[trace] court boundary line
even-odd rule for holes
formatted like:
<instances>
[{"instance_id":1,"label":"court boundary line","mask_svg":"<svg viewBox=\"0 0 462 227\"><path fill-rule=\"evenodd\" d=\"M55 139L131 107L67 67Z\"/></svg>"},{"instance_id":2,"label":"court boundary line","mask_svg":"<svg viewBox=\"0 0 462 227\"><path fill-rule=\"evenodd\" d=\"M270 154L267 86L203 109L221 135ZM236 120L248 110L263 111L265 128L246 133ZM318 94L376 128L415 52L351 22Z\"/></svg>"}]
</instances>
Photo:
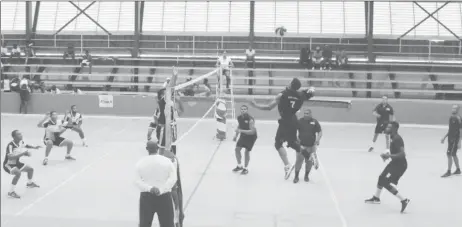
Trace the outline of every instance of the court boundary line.
<instances>
[{"instance_id":1,"label":"court boundary line","mask_svg":"<svg viewBox=\"0 0 462 227\"><path fill-rule=\"evenodd\" d=\"M84 119L85 118L94 119L124 119L124 118L136 120L152 120L152 117L144 116L125 116L103 115L85 115ZM365 123L357 122L359 123L351 122L337 122L321 121L322 125L337 126L355 126L366 127L375 126L377 123ZM400 127L407 128L433 129L447 129L447 126L442 124L438 125L439 124L406 124L402 123L404 124L400 124ZM194 121L200 120L206 122L216 122L215 118L212 117L208 118L184 118L178 117L179 121L196 122ZM36 118L34 117L44 116L41 114L31 114L23 115L11 113L1 113L1 116L25 117ZM261 123L269 125L276 125L278 121L274 120L257 120L256 123L257 124Z\"/></svg>"},{"instance_id":2,"label":"court boundary line","mask_svg":"<svg viewBox=\"0 0 462 227\"><path fill-rule=\"evenodd\" d=\"M32 202L27 205L19 211L12 215L11 214L12 217L8 220L6 221L1 225L6 227L9 222L13 219L22 215L26 212L30 210L36 205L47 198L54 193L64 186L71 182L76 178L93 166L101 161L105 159L112 154L113 154L112 150L107 150L107 151L103 153L103 155L93 161L89 163L79 170L75 172L70 176L66 179L51 189L43 195L39 197ZM118 135L121 134L127 130L127 126L125 128L115 133L114 135Z\"/></svg>"}]
</instances>

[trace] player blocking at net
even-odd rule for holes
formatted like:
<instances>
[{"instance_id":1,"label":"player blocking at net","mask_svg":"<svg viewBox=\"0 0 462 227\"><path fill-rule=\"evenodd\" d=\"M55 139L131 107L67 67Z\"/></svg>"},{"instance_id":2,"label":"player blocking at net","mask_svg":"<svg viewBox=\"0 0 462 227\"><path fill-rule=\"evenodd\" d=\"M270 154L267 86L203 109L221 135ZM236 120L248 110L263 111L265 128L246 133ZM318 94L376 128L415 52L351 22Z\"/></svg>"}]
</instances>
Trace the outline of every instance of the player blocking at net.
<instances>
[{"instance_id":1,"label":"player blocking at net","mask_svg":"<svg viewBox=\"0 0 462 227\"><path fill-rule=\"evenodd\" d=\"M241 115L237 117L238 122L238 126L235 131L235 135L233 141L237 141L235 149L236 160L238 165L233 170L233 172L237 172L241 171L242 175L248 174L248 167L250 160L250 153L257 139L257 131L255 125L255 121L253 117L248 113L248 108L245 104L240 107ZM245 152L244 167L242 164L242 156L241 151L244 147ZM240 138L237 140L238 136Z\"/></svg>"}]
</instances>

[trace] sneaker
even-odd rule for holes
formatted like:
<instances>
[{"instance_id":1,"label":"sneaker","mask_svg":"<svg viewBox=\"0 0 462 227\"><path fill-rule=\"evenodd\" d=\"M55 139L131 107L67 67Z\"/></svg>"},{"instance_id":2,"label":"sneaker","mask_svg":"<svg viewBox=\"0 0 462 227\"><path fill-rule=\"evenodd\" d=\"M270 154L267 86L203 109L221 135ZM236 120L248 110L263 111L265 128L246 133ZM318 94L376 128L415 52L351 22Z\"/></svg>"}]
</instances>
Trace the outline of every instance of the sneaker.
<instances>
[{"instance_id":1,"label":"sneaker","mask_svg":"<svg viewBox=\"0 0 462 227\"><path fill-rule=\"evenodd\" d=\"M45 167L48 163L48 158L45 158L42 163Z\"/></svg>"},{"instance_id":2,"label":"sneaker","mask_svg":"<svg viewBox=\"0 0 462 227\"><path fill-rule=\"evenodd\" d=\"M370 147L368 151L369 152L375 151L374 150L374 148L372 147Z\"/></svg>"},{"instance_id":3,"label":"sneaker","mask_svg":"<svg viewBox=\"0 0 462 227\"><path fill-rule=\"evenodd\" d=\"M294 185L295 184L299 182L299 178L297 177L296 176L293 180Z\"/></svg>"},{"instance_id":4,"label":"sneaker","mask_svg":"<svg viewBox=\"0 0 462 227\"><path fill-rule=\"evenodd\" d=\"M319 163L318 159L317 154L313 152L310 158L313 163L315 169L316 171L319 167Z\"/></svg>"},{"instance_id":5,"label":"sneaker","mask_svg":"<svg viewBox=\"0 0 462 227\"><path fill-rule=\"evenodd\" d=\"M40 188L40 186L33 182L31 183L27 183L26 186L28 188Z\"/></svg>"},{"instance_id":6,"label":"sneaker","mask_svg":"<svg viewBox=\"0 0 462 227\"><path fill-rule=\"evenodd\" d=\"M309 182L309 176L307 173L304 177L304 181L307 182Z\"/></svg>"},{"instance_id":7,"label":"sneaker","mask_svg":"<svg viewBox=\"0 0 462 227\"><path fill-rule=\"evenodd\" d=\"M448 171L440 177L445 178L451 176L451 173L452 172Z\"/></svg>"},{"instance_id":8,"label":"sneaker","mask_svg":"<svg viewBox=\"0 0 462 227\"><path fill-rule=\"evenodd\" d=\"M73 157L69 155L66 155L65 158L65 160L75 161L76 159Z\"/></svg>"},{"instance_id":9,"label":"sneaker","mask_svg":"<svg viewBox=\"0 0 462 227\"><path fill-rule=\"evenodd\" d=\"M407 207L410 202L410 200L408 199L404 199L406 200L401 201L401 213L403 213Z\"/></svg>"},{"instance_id":10,"label":"sneaker","mask_svg":"<svg viewBox=\"0 0 462 227\"><path fill-rule=\"evenodd\" d=\"M243 175L247 175L249 172L247 168L244 168L241 173Z\"/></svg>"},{"instance_id":11,"label":"sneaker","mask_svg":"<svg viewBox=\"0 0 462 227\"><path fill-rule=\"evenodd\" d=\"M243 170L243 167L238 166L236 167L231 171L235 172L238 172Z\"/></svg>"},{"instance_id":12,"label":"sneaker","mask_svg":"<svg viewBox=\"0 0 462 227\"><path fill-rule=\"evenodd\" d=\"M460 175L461 174L461 170L460 169L456 169L456 171L452 174L456 175Z\"/></svg>"},{"instance_id":13,"label":"sneaker","mask_svg":"<svg viewBox=\"0 0 462 227\"><path fill-rule=\"evenodd\" d=\"M290 167L285 167L285 180L289 179L290 176L293 171L295 166L293 165L288 166Z\"/></svg>"},{"instance_id":14,"label":"sneaker","mask_svg":"<svg viewBox=\"0 0 462 227\"><path fill-rule=\"evenodd\" d=\"M14 192L8 192L8 196L12 198L18 199L21 198L18 194L15 193L17 192L12 191Z\"/></svg>"},{"instance_id":15,"label":"sneaker","mask_svg":"<svg viewBox=\"0 0 462 227\"><path fill-rule=\"evenodd\" d=\"M375 196L372 197L372 198L365 200L365 203L374 204L379 204L381 203L380 198L378 198Z\"/></svg>"}]
</instances>

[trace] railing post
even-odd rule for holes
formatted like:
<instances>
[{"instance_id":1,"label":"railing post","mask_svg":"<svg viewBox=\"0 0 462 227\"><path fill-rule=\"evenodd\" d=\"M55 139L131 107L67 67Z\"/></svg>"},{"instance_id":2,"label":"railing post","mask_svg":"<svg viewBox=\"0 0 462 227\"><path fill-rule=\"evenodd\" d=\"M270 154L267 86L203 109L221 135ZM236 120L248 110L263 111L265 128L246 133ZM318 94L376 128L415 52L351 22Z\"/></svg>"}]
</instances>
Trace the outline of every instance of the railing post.
<instances>
[{"instance_id":1,"label":"railing post","mask_svg":"<svg viewBox=\"0 0 462 227\"><path fill-rule=\"evenodd\" d=\"M221 48L223 51L224 47L224 43L223 45L224 39L223 35L222 37L221 35Z\"/></svg>"},{"instance_id":2,"label":"railing post","mask_svg":"<svg viewBox=\"0 0 462 227\"><path fill-rule=\"evenodd\" d=\"M192 47L193 51L192 49L193 52L193 55L195 55L195 37L193 34L193 39L192 43L193 41L192 45L193 49Z\"/></svg>"},{"instance_id":3,"label":"railing post","mask_svg":"<svg viewBox=\"0 0 462 227\"><path fill-rule=\"evenodd\" d=\"M428 58L430 58L431 54L432 42L433 41L429 40L428 51Z\"/></svg>"},{"instance_id":4,"label":"railing post","mask_svg":"<svg viewBox=\"0 0 462 227\"><path fill-rule=\"evenodd\" d=\"M167 39L165 34L164 39L164 49L167 49Z\"/></svg>"},{"instance_id":5,"label":"railing post","mask_svg":"<svg viewBox=\"0 0 462 227\"><path fill-rule=\"evenodd\" d=\"M81 54L83 54L83 50L84 46L83 41L83 35L81 35L80 43L81 42L80 48Z\"/></svg>"},{"instance_id":6,"label":"railing post","mask_svg":"<svg viewBox=\"0 0 462 227\"><path fill-rule=\"evenodd\" d=\"M107 39L108 49L110 46L110 37L111 36L107 35Z\"/></svg>"},{"instance_id":7,"label":"railing post","mask_svg":"<svg viewBox=\"0 0 462 227\"><path fill-rule=\"evenodd\" d=\"M311 51L312 49L312 37L310 37L309 42L309 47Z\"/></svg>"},{"instance_id":8,"label":"railing post","mask_svg":"<svg viewBox=\"0 0 462 227\"><path fill-rule=\"evenodd\" d=\"M56 40L56 35L54 35L54 47L57 47Z\"/></svg>"},{"instance_id":9,"label":"railing post","mask_svg":"<svg viewBox=\"0 0 462 227\"><path fill-rule=\"evenodd\" d=\"M402 50L401 43L401 39L399 39L399 52L400 54Z\"/></svg>"},{"instance_id":10,"label":"railing post","mask_svg":"<svg viewBox=\"0 0 462 227\"><path fill-rule=\"evenodd\" d=\"M460 40L459 43L459 55L461 55L462 53L462 40Z\"/></svg>"}]
</instances>

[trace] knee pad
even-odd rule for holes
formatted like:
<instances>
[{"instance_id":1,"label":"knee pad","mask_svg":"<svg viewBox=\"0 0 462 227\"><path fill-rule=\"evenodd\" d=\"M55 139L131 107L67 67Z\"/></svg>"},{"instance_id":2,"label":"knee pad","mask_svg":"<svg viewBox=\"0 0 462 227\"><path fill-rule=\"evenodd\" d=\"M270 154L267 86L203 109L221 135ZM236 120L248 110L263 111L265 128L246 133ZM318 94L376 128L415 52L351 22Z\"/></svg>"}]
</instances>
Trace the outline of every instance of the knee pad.
<instances>
[{"instance_id":1,"label":"knee pad","mask_svg":"<svg viewBox=\"0 0 462 227\"><path fill-rule=\"evenodd\" d=\"M275 143L275 148L278 150L282 147L283 143L284 142L276 140Z\"/></svg>"}]
</instances>

